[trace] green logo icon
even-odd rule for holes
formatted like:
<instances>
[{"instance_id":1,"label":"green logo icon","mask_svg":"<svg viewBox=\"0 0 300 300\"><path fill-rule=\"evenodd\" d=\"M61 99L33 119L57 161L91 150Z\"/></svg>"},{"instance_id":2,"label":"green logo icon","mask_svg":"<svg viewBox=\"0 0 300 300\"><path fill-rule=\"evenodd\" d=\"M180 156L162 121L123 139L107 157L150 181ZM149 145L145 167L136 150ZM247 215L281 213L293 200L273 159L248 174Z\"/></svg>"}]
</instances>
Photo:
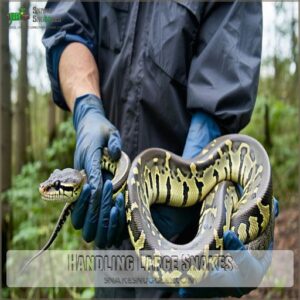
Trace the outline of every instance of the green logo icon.
<instances>
[{"instance_id":1,"label":"green logo icon","mask_svg":"<svg viewBox=\"0 0 300 300\"><path fill-rule=\"evenodd\" d=\"M26 14L26 9L21 7L18 12L13 12L8 14L9 25L11 25L13 21L29 20L28 19L30 18L29 14Z\"/></svg>"}]
</instances>

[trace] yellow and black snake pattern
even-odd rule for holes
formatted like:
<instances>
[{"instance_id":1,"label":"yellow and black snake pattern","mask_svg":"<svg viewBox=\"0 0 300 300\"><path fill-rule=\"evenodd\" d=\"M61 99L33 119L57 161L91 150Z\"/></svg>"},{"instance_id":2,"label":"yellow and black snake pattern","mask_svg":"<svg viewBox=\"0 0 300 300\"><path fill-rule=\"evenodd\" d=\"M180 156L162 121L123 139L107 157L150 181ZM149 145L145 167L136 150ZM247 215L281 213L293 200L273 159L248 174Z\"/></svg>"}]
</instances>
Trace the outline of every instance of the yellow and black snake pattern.
<instances>
[{"instance_id":1,"label":"yellow and black snake pattern","mask_svg":"<svg viewBox=\"0 0 300 300\"><path fill-rule=\"evenodd\" d=\"M105 151L102 160L102 168L108 170L114 174L113 183L114 195L121 191L125 192L126 214L129 235L132 245L145 268L159 264L157 258L161 252L176 250L182 251L189 250L197 250L200 255L210 250L223 250L223 233L228 229L234 231L240 239L250 249L266 250L273 237L274 222L273 209L273 202L270 163L266 152L260 143L248 136L237 134L222 136L210 143L198 156L191 160L186 160L168 151L157 148L151 148L144 151L135 158L131 165L127 156L123 153L119 163L112 162ZM174 244L163 237L154 224L150 212L150 206L154 203L179 207L186 207L194 205L199 202L203 202L199 218L199 226L197 234L192 241L183 245ZM54 172L47 181L41 184L40 191L44 199L57 201L62 200L72 204L66 204L66 214L62 213L65 219L73 202L77 199L82 188L85 178L82 172L70 169ZM170 284L174 278L179 280L181 286L188 286L190 282L196 283L201 281L206 276L206 272L192 265L185 273L179 270L156 269L152 274L155 279ZM238 183L243 189L243 195L239 198L232 183ZM143 250L150 250L156 254L154 259L143 255ZM42 250L47 249L55 239L51 238ZM62 225L61 223L56 233L56 235Z\"/></svg>"},{"instance_id":2,"label":"yellow and black snake pattern","mask_svg":"<svg viewBox=\"0 0 300 300\"><path fill-rule=\"evenodd\" d=\"M127 181L128 195L126 199L126 208L129 236L134 247L145 267L159 264L158 260L149 261L149 257L143 257L142 250L152 250L158 254L163 251L177 250L182 253L186 250L199 249L199 256L209 250L223 249L223 232L228 229L234 231L242 242L246 243L249 249L265 250L273 237L273 224L271 170L267 154L262 146L255 140L247 136L235 134L221 137L213 141L194 160L186 161L176 155L161 149L148 149L136 157L132 164ZM150 206L155 203L180 207L194 206L198 201L204 201L200 216L198 232L192 241L184 245L178 245L170 242L162 236L153 223L150 212ZM207 275L204 271L193 266L187 271L160 269L152 275L157 279L163 282L171 282L176 278L184 286L192 282L199 282ZM240 184L244 190L242 197L238 199L232 182Z\"/></svg>"}]
</instances>

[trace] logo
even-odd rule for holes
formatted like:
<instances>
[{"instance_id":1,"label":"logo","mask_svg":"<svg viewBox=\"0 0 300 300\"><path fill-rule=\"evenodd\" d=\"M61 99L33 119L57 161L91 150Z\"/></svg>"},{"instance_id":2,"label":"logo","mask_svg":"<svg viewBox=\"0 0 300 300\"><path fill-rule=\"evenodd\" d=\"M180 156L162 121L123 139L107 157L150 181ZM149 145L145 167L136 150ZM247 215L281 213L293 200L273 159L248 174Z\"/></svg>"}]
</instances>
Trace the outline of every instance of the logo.
<instances>
[{"instance_id":1,"label":"logo","mask_svg":"<svg viewBox=\"0 0 300 300\"><path fill-rule=\"evenodd\" d=\"M13 21L17 21L28 20L30 18L29 14L26 13L26 9L22 7L21 7L18 12L14 12L8 13L7 18L8 16L9 24L10 25L11 25Z\"/></svg>"},{"instance_id":2,"label":"logo","mask_svg":"<svg viewBox=\"0 0 300 300\"><path fill-rule=\"evenodd\" d=\"M61 22L61 18L52 16L52 11L44 8L41 8L34 6L32 10L32 14L33 18L32 19L33 23L57 23Z\"/></svg>"}]
</instances>

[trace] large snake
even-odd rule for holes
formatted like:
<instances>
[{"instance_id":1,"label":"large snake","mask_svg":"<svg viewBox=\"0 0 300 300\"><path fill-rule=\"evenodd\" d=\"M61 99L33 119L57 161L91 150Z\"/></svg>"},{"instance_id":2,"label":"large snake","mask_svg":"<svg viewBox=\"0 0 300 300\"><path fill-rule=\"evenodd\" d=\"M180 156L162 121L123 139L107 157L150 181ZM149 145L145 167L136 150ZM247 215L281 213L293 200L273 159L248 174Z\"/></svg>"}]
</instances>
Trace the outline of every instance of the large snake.
<instances>
[{"instance_id":1,"label":"large snake","mask_svg":"<svg viewBox=\"0 0 300 300\"><path fill-rule=\"evenodd\" d=\"M157 255L153 258L143 255L143 250L151 250L159 256L161 252L173 250L185 251L190 250L197 250L200 255L209 250L223 250L223 233L227 230L233 230L248 249L266 250L273 238L274 223L272 187L271 178L271 168L267 153L259 142L248 136L237 134L222 136L213 141L196 157L190 160L186 160L168 151L157 148L151 148L144 151L137 156L131 164L126 154L122 152L121 159L117 162L113 162L105 150L100 166L115 175L112 181L114 196L120 191L125 192L126 216L130 240L143 265L146 269L157 264ZM150 206L155 203L179 207L186 207L194 205L200 201L203 202L200 214L198 231L193 240L183 245L174 244L163 237L154 224L150 212ZM72 169L54 170L48 180L40 184L40 192L44 200L56 202L67 202L50 238L43 248L26 263L25 267L34 259L48 249L56 237L72 208L73 202L77 200L81 192L86 177L84 172ZM191 282L195 283L200 282L207 274L195 265L191 265L185 272L160 268L155 270L152 275L157 279L168 284L175 278L184 286ZM239 184L243 189L242 197L238 197L233 183Z\"/></svg>"}]
</instances>

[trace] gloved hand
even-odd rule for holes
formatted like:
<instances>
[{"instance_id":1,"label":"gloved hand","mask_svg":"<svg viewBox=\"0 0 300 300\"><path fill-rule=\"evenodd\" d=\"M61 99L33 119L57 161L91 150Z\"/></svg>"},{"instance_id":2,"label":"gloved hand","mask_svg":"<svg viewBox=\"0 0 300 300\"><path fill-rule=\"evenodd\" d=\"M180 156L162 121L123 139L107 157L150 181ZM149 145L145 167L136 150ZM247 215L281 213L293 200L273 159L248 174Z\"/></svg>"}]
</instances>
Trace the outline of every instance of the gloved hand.
<instances>
[{"instance_id":1,"label":"gloved hand","mask_svg":"<svg viewBox=\"0 0 300 300\"><path fill-rule=\"evenodd\" d=\"M115 245L117 246L121 243L126 223L125 216L125 203L123 194L119 193L114 202L112 199L112 187L111 180L103 176L104 184L100 201L100 210L95 241L96 246L101 249ZM72 223L75 229L82 229L89 205L91 193L91 189L89 184L84 184L83 190L72 211L71 218Z\"/></svg>"},{"instance_id":2,"label":"gloved hand","mask_svg":"<svg viewBox=\"0 0 300 300\"><path fill-rule=\"evenodd\" d=\"M181 233L198 217L199 211L193 207L181 208L158 205L151 205L151 212L153 220L158 229L165 238L169 239ZM214 139L221 135L221 131L213 118L204 112L198 111L193 114L182 157L188 159L192 158L199 154L206 145Z\"/></svg>"},{"instance_id":3,"label":"gloved hand","mask_svg":"<svg viewBox=\"0 0 300 300\"><path fill-rule=\"evenodd\" d=\"M249 282L253 282L254 278L257 286L258 286L269 267L272 260L272 252L268 251L260 258L257 258L251 255L249 251L246 250L244 245L238 238L234 232L230 231L226 231L224 234L224 246L225 250L243 250L236 253L233 252L235 262L239 268L233 272L226 271L222 269L213 271L209 274L205 281L214 282L221 286L233 286L229 288L222 287L218 288L213 287L207 288L180 288L178 292L179 297L184 298L201 298L224 297L241 297L257 287L246 287ZM274 198L274 214L276 218L279 213L278 201ZM273 241L271 241L268 250L272 250L273 248Z\"/></svg>"},{"instance_id":4,"label":"gloved hand","mask_svg":"<svg viewBox=\"0 0 300 300\"><path fill-rule=\"evenodd\" d=\"M118 131L105 116L104 110L100 99L96 95L87 94L76 99L73 115L73 122L76 133L76 147L74 159L74 167L79 170L84 169L87 175L88 183L84 188L79 198L75 204L71 217L73 226L77 229L82 229L82 234L85 241L90 242L95 240L96 246L103 248L114 242L118 224L123 222L123 215L124 199L122 195L118 195L115 205L112 202L112 186L110 181L106 181L103 187L103 181L100 164L103 147L107 147L110 157L114 160L119 159L121 154L121 139Z\"/></svg>"},{"instance_id":5,"label":"gloved hand","mask_svg":"<svg viewBox=\"0 0 300 300\"><path fill-rule=\"evenodd\" d=\"M220 129L213 117L201 111L198 111L193 114L185 146L183 153L183 158L192 158L198 155L202 150L206 146L213 140L221 135Z\"/></svg>"}]
</instances>

